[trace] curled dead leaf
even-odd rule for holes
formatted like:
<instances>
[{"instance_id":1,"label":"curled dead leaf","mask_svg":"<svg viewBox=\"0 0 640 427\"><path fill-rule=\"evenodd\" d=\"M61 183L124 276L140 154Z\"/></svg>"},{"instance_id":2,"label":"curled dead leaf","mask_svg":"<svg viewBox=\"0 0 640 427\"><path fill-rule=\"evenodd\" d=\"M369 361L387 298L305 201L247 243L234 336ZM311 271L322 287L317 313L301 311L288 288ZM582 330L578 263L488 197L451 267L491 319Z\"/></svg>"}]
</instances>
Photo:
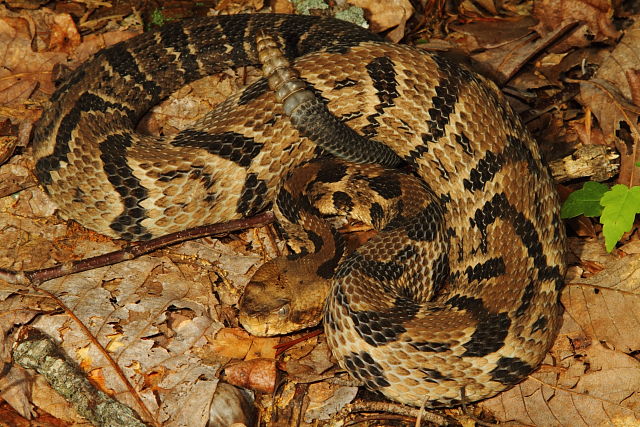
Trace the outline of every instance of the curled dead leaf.
<instances>
[{"instance_id":1,"label":"curled dead leaf","mask_svg":"<svg viewBox=\"0 0 640 427\"><path fill-rule=\"evenodd\" d=\"M540 21L535 30L542 35L571 23L580 22L581 26L561 43L554 46L554 52L562 52L579 47L585 47L595 42L611 42L618 37L619 33L613 24L612 20L616 7L616 2L609 0L536 0L534 4L532 16Z\"/></svg>"},{"instance_id":2,"label":"curled dead leaf","mask_svg":"<svg viewBox=\"0 0 640 427\"><path fill-rule=\"evenodd\" d=\"M620 175L617 182L631 186L640 184L640 177L635 163L640 160L640 151L637 147L640 139L640 131L637 126L640 115L640 108L632 102L634 98L635 70L640 69L640 21L627 29L625 35L620 41L618 45L602 63L596 74L587 82L582 82L580 90L580 98L582 103L591 110L598 121L608 143L614 143L620 152L621 156Z\"/></svg>"},{"instance_id":3,"label":"curled dead leaf","mask_svg":"<svg viewBox=\"0 0 640 427\"><path fill-rule=\"evenodd\" d=\"M252 336L242 329L238 328L222 328L216 335L212 344L212 348L218 355L234 359L245 359L247 360L259 358L274 358L276 351L275 347L280 338L260 338Z\"/></svg>"},{"instance_id":4,"label":"curled dead leaf","mask_svg":"<svg viewBox=\"0 0 640 427\"><path fill-rule=\"evenodd\" d=\"M387 34L387 38L392 41L397 42L401 40L404 36L406 23L412 15L414 10L412 4L407 0L390 0L382 2L374 0L350 0L349 3L355 6L360 7L366 11L368 20L371 24L371 30L377 33L391 28L395 28Z\"/></svg>"},{"instance_id":5,"label":"curled dead leaf","mask_svg":"<svg viewBox=\"0 0 640 427\"><path fill-rule=\"evenodd\" d=\"M274 359L267 359L262 358L241 362L227 366L224 370L223 377L224 381L237 386L264 393L270 394L274 392L277 376L276 363Z\"/></svg>"},{"instance_id":6,"label":"curled dead leaf","mask_svg":"<svg viewBox=\"0 0 640 427\"><path fill-rule=\"evenodd\" d=\"M223 382L219 382L209 410L209 415L208 426L230 426L234 425L249 426L255 426L257 419L257 412L253 402L254 400L252 394L248 391Z\"/></svg>"}]
</instances>

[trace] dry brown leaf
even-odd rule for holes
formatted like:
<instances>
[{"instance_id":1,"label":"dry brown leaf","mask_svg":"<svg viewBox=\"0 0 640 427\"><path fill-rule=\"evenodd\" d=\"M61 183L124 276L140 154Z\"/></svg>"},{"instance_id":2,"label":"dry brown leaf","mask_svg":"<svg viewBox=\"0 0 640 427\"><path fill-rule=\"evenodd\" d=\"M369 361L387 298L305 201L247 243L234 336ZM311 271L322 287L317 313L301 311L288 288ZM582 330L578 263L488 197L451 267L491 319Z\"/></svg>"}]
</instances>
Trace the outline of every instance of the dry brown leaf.
<instances>
[{"instance_id":1,"label":"dry brown leaf","mask_svg":"<svg viewBox=\"0 0 640 427\"><path fill-rule=\"evenodd\" d=\"M603 271L588 278L577 279L577 283L569 284L563 294L562 302L574 321L581 325L586 335L606 345L610 348L627 353L640 349L640 313L637 309L640 305L640 255L630 255L609 263Z\"/></svg>"},{"instance_id":2,"label":"dry brown leaf","mask_svg":"<svg viewBox=\"0 0 640 427\"><path fill-rule=\"evenodd\" d=\"M358 391L357 387L342 386L323 382L310 384L307 393L309 400L309 404L304 416L306 422L310 423L316 420L328 420L346 405L352 402L355 398Z\"/></svg>"},{"instance_id":3,"label":"dry brown leaf","mask_svg":"<svg viewBox=\"0 0 640 427\"><path fill-rule=\"evenodd\" d=\"M211 344L211 350L215 352L220 356L235 359L242 359L249 360L259 358L274 358L276 353L275 346L279 343L279 338L267 338L253 337L244 330L239 328L222 328L216 335Z\"/></svg>"},{"instance_id":4,"label":"dry brown leaf","mask_svg":"<svg viewBox=\"0 0 640 427\"><path fill-rule=\"evenodd\" d=\"M295 9L292 3L288 0L271 0L271 8L274 13L276 13L291 14L295 12Z\"/></svg>"},{"instance_id":5,"label":"dry brown leaf","mask_svg":"<svg viewBox=\"0 0 640 427\"><path fill-rule=\"evenodd\" d=\"M640 70L640 20L626 30L625 35L616 47L604 61L592 79L588 82L581 84L581 100L595 115L607 141L616 145L621 155L621 162L620 175L618 181L631 186L640 184L640 180L635 163L640 160L640 151L637 146L640 141L640 131L638 127L638 120L640 116L640 106L631 104L632 92L627 75L629 71Z\"/></svg>"},{"instance_id":6,"label":"dry brown leaf","mask_svg":"<svg viewBox=\"0 0 640 427\"><path fill-rule=\"evenodd\" d=\"M80 43L81 39L80 35L71 16L68 14L58 14L45 15L49 18L50 24L49 23L50 30L48 50L58 52L63 52L68 54L74 51Z\"/></svg>"},{"instance_id":7,"label":"dry brown leaf","mask_svg":"<svg viewBox=\"0 0 640 427\"><path fill-rule=\"evenodd\" d=\"M575 356L567 355L565 360L558 360L555 368L543 368L525 381L517 385L512 389L482 403L481 407L490 410L499 421L514 421L521 424L543 426L588 426L639 425L640 417L638 389L640 391L640 362L623 353L608 349L596 342L584 348ZM559 341L568 339L561 335ZM560 345L556 343L555 351Z\"/></svg>"},{"instance_id":8,"label":"dry brown leaf","mask_svg":"<svg viewBox=\"0 0 640 427\"><path fill-rule=\"evenodd\" d=\"M397 42L403 38L405 33L405 26L407 21L412 15L414 10L409 0L391 0L382 2L375 0L350 0L349 4L359 7L365 10L367 18L371 25L371 30L376 33L384 31L390 28L395 28L387 34L387 38L392 41Z\"/></svg>"},{"instance_id":9,"label":"dry brown leaf","mask_svg":"<svg viewBox=\"0 0 640 427\"><path fill-rule=\"evenodd\" d=\"M195 281L166 257L143 257L132 262L120 264L47 282L46 290L58 295L110 353L130 382L138 387L137 392L157 420L168 425L175 423L194 425L202 423L200 408L207 407L215 390L217 365L207 365L199 356L200 349L208 343L206 337L213 336L219 325L208 316L209 308L208 299L204 297L209 293L209 284ZM101 352L92 344L89 336L65 314L51 314L40 318L31 324L59 340L66 353L122 401L141 411L111 366L107 364ZM63 416L70 408L61 406L58 400L45 399L35 402L42 410ZM114 245L85 243L76 246L75 250L84 257L98 251L103 252ZM9 304L32 304L15 294L0 303L0 312L8 312ZM46 403L58 401L53 407Z\"/></svg>"},{"instance_id":10,"label":"dry brown leaf","mask_svg":"<svg viewBox=\"0 0 640 427\"><path fill-rule=\"evenodd\" d=\"M507 43L523 38L533 31L529 28L537 22L531 16L518 16L518 17L487 20L476 20L466 23L453 24L449 27L457 33L451 34L456 43L467 52L472 52L479 49L490 49L499 47Z\"/></svg>"},{"instance_id":11,"label":"dry brown leaf","mask_svg":"<svg viewBox=\"0 0 640 427\"><path fill-rule=\"evenodd\" d=\"M559 27L539 38L533 33L529 33L521 38L504 44L493 49L489 49L477 54L471 56L475 59L491 69L492 73L497 79L499 84L503 84L513 77L520 68L539 52L554 42L559 37L568 31L567 26Z\"/></svg>"},{"instance_id":12,"label":"dry brown leaf","mask_svg":"<svg viewBox=\"0 0 640 427\"><path fill-rule=\"evenodd\" d=\"M19 157L15 156L11 163L0 166L0 198L13 194L29 187L37 185L31 171L32 162L28 162L24 161L24 157Z\"/></svg>"},{"instance_id":13,"label":"dry brown leaf","mask_svg":"<svg viewBox=\"0 0 640 427\"><path fill-rule=\"evenodd\" d=\"M51 74L54 64L66 60L66 54L59 52L45 52L41 53L33 51L32 46L34 36L29 20L22 18L5 17L0 18L0 64L0 104L10 105L22 103L31 96L35 89L39 87L45 94L51 94L54 88L51 79Z\"/></svg>"},{"instance_id":14,"label":"dry brown leaf","mask_svg":"<svg viewBox=\"0 0 640 427\"><path fill-rule=\"evenodd\" d=\"M55 280L47 283L48 290L62 297L74 314L86 324L102 344L107 348L131 382L142 387L138 392L157 419L163 422L177 421L181 419L196 422L195 413L184 412L183 405L205 405L215 390L216 366L206 366L198 356L196 351L207 343L206 336L212 336L220 326L207 317L207 306L198 302L207 289L206 285L190 280L167 258L143 257L135 261ZM102 370L105 387L116 392L119 399L133 407L137 406L98 350L89 344L88 337L71 322L66 315L46 316L43 322L35 322L34 326L61 340L66 351L89 371ZM188 314L173 325L166 324L177 310ZM146 388L147 378L161 372L161 377L153 382L157 386ZM105 244L94 245L104 250ZM88 250L79 246L78 250Z\"/></svg>"},{"instance_id":15,"label":"dry brown leaf","mask_svg":"<svg viewBox=\"0 0 640 427\"><path fill-rule=\"evenodd\" d=\"M14 343L13 336L9 334L16 324L26 324L39 314L39 309L46 308L37 306L36 300L30 308L14 300L3 305L5 309L0 312L0 337L8 337L4 340L0 339L0 364L3 372L0 376L0 398L6 401L19 413L27 419L31 419L35 409L32 400L30 374L22 368L12 363L11 351ZM3 300L9 295L0 290L0 300Z\"/></svg>"},{"instance_id":16,"label":"dry brown leaf","mask_svg":"<svg viewBox=\"0 0 640 427\"><path fill-rule=\"evenodd\" d=\"M564 52L577 47L586 47L595 42L612 42L620 35L611 21L618 2L614 0L535 0L532 16L540 21L535 29L539 34L544 35L557 29L573 23L580 22L581 24L572 35L553 47L553 52Z\"/></svg>"},{"instance_id":17,"label":"dry brown leaf","mask_svg":"<svg viewBox=\"0 0 640 427\"><path fill-rule=\"evenodd\" d=\"M254 403L254 399L249 391L221 382L218 386L209 410L210 416L208 423L209 426L227 426L234 427L251 426L256 425L257 417L257 411Z\"/></svg>"},{"instance_id":18,"label":"dry brown leaf","mask_svg":"<svg viewBox=\"0 0 640 427\"><path fill-rule=\"evenodd\" d=\"M211 350L221 356L236 359L244 359L248 352L253 338L245 331L239 328L224 328L219 330L211 344Z\"/></svg>"},{"instance_id":19,"label":"dry brown leaf","mask_svg":"<svg viewBox=\"0 0 640 427\"><path fill-rule=\"evenodd\" d=\"M28 420L32 419L36 412L32 399L30 375L26 370L17 366L13 366L8 371L4 372L0 379L0 398L5 401L23 417Z\"/></svg>"},{"instance_id":20,"label":"dry brown leaf","mask_svg":"<svg viewBox=\"0 0 640 427\"><path fill-rule=\"evenodd\" d=\"M216 6L216 10L223 12L226 14L244 13L248 13L258 11L264 7L264 0L221 0Z\"/></svg>"},{"instance_id":21,"label":"dry brown leaf","mask_svg":"<svg viewBox=\"0 0 640 427\"><path fill-rule=\"evenodd\" d=\"M274 392L277 376L276 363L274 359L252 359L252 360L241 362L231 365L225 367L224 374L224 380L229 383L239 387L248 388L248 389L270 394Z\"/></svg>"}]
</instances>

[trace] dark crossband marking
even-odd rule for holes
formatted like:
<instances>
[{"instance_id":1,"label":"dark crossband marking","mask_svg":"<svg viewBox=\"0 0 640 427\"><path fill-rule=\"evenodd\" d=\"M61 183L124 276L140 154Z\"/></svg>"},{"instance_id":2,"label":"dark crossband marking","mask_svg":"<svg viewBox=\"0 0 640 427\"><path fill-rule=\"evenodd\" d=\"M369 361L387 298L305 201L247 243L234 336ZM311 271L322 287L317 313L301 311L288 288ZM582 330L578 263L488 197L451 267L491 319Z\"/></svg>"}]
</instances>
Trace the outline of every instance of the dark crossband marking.
<instances>
[{"instance_id":1,"label":"dark crossband marking","mask_svg":"<svg viewBox=\"0 0 640 427\"><path fill-rule=\"evenodd\" d=\"M356 330L362 339L372 346L377 347L397 340L399 336L406 332L403 323L413 320L419 311L419 305L412 301L408 301L401 299L396 299L396 303L402 303L400 306L395 305L390 308L383 311L356 311L352 310L348 301L340 284L333 286L332 296L340 307L345 307L354 324Z\"/></svg>"},{"instance_id":2,"label":"dark crossband marking","mask_svg":"<svg viewBox=\"0 0 640 427\"><path fill-rule=\"evenodd\" d=\"M384 211L379 203L376 202L372 203L369 211L369 215L371 219L373 227L380 230L380 226L384 218Z\"/></svg>"},{"instance_id":3,"label":"dark crossband marking","mask_svg":"<svg viewBox=\"0 0 640 427\"><path fill-rule=\"evenodd\" d=\"M252 173L247 175L243 189L235 211L244 216L249 216L257 214L266 207L268 200L266 200L267 192L267 184L264 180L258 179L256 174Z\"/></svg>"},{"instance_id":4,"label":"dark crossband marking","mask_svg":"<svg viewBox=\"0 0 640 427\"><path fill-rule=\"evenodd\" d=\"M530 306L536 291L536 284L534 281L530 281L525 288L524 292L521 299L521 304L516 311L516 317L520 317L520 316L524 315Z\"/></svg>"},{"instance_id":5,"label":"dark crossband marking","mask_svg":"<svg viewBox=\"0 0 640 427\"><path fill-rule=\"evenodd\" d=\"M356 311L348 310L356 330L362 339L369 344L376 347L398 340L399 336L406 332L406 329L401 325L414 319L419 310L419 306L411 302L407 302L402 306L395 306L385 311Z\"/></svg>"},{"instance_id":6,"label":"dark crossband marking","mask_svg":"<svg viewBox=\"0 0 640 427\"><path fill-rule=\"evenodd\" d=\"M196 55L191 52L190 46L191 40L182 27L162 26L159 31L162 44L173 53L175 59L172 62L179 65L179 70L181 70L186 81L194 80L202 76ZM160 62L156 65L160 67L167 66Z\"/></svg>"},{"instance_id":7,"label":"dark crossband marking","mask_svg":"<svg viewBox=\"0 0 640 427\"><path fill-rule=\"evenodd\" d=\"M432 264L431 280L432 284L432 294L437 295L440 290L446 285L449 280L450 274L450 268L449 255L447 251L443 251L436 260Z\"/></svg>"},{"instance_id":8,"label":"dark crossband marking","mask_svg":"<svg viewBox=\"0 0 640 427\"><path fill-rule=\"evenodd\" d=\"M433 369L423 368L418 369L423 373L425 374L424 380L428 382L434 383L438 383L442 381L451 380L452 378L448 376L443 375L440 371Z\"/></svg>"},{"instance_id":9,"label":"dark crossband marking","mask_svg":"<svg viewBox=\"0 0 640 427\"><path fill-rule=\"evenodd\" d=\"M233 162L243 167L249 166L251 162L260 152L263 146L263 143L257 143L254 139L235 132L226 132L218 134L212 134L207 132L191 129L187 129L178 133L171 142L171 144L178 147L183 146L204 149L210 153L216 155Z\"/></svg>"},{"instance_id":10,"label":"dark crossband marking","mask_svg":"<svg viewBox=\"0 0 640 427\"><path fill-rule=\"evenodd\" d=\"M51 184L51 171L60 169L60 162L68 162L67 156L70 151L69 145L72 139L72 133L77 129L77 124L85 113L97 112L103 114L110 110L121 111L126 118L133 124L137 116L134 111L123 105L113 103L106 101L93 93L85 92L79 98L74 106L61 120L56 138L56 143L52 154L38 160L36 164L36 173L41 183L45 185Z\"/></svg>"},{"instance_id":11,"label":"dark crossband marking","mask_svg":"<svg viewBox=\"0 0 640 427\"><path fill-rule=\"evenodd\" d=\"M129 89L136 89L129 93L129 99L144 99L151 105L158 103L164 94L164 90L153 81L148 79L148 76L140 70L134 57L127 49L118 49L114 47L103 51L99 55L103 56L109 65L115 72L121 76L128 76L132 78L132 82L136 84ZM142 86L139 89L136 85Z\"/></svg>"},{"instance_id":12,"label":"dark crossband marking","mask_svg":"<svg viewBox=\"0 0 640 427\"><path fill-rule=\"evenodd\" d=\"M425 341L420 342L411 342L410 345L417 350L421 352L437 352L435 353L450 351L450 344L448 343L435 342Z\"/></svg>"},{"instance_id":13,"label":"dark crossband marking","mask_svg":"<svg viewBox=\"0 0 640 427\"><path fill-rule=\"evenodd\" d=\"M532 222L510 204L507 199L504 193L494 194L492 199L486 202L484 206L476 211L474 216L470 218L470 225L479 229L482 235L481 250L486 253L487 249L487 227L495 222L498 218L509 221L513 226L517 234L527 249L528 255L533 259L535 268L539 270L538 275L538 280L555 280L560 276L558 266L548 266L546 256L541 244L539 236Z\"/></svg>"},{"instance_id":14,"label":"dark crossband marking","mask_svg":"<svg viewBox=\"0 0 640 427\"><path fill-rule=\"evenodd\" d=\"M291 223L298 224L300 220L300 212L298 206L290 192L285 189L286 188L281 188L277 195L276 199L276 203L281 214L285 219Z\"/></svg>"},{"instance_id":15,"label":"dark crossband marking","mask_svg":"<svg viewBox=\"0 0 640 427\"><path fill-rule=\"evenodd\" d=\"M450 79L434 88L436 95L431 99L433 106L427 110L431 119L427 121L430 134L428 138L432 141L436 141L442 137L445 133L445 127L449 122L449 118L455 109L455 105L458 101L457 92L457 85L452 87Z\"/></svg>"},{"instance_id":16,"label":"dark crossband marking","mask_svg":"<svg viewBox=\"0 0 640 427\"><path fill-rule=\"evenodd\" d=\"M387 200L393 199L402 196L402 188L399 179L394 174L386 174L381 176L371 177L364 177L364 180L368 183L369 187L377 193L383 198Z\"/></svg>"},{"instance_id":17,"label":"dark crossband marking","mask_svg":"<svg viewBox=\"0 0 640 427\"><path fill-rule=\"evenodd\" d=\"M335 278L337 279L345 277L355 271L359 272L378 281L394 281L400 278L404 272L407 264L411 259L416 257L417 253L416 248L411 245L407 245L393 256L393 261L384 262L367 259L366 255L356 252L348 257L337 272Z\"/></svg>"},{"instance_id":18,"label":"dark crossband marking","mask_svg":"<svg viewBox=\"0 0 640 427\"><path fill-rule=\"evenodd\" d=\"M469 191L484 190L485 184L493 180L495 176L502 168L504 164L504 156L500 154L496 154L491 151L487 151L484 157L478 161L477 165L470 171L469 178L463 180L464 188Z\"/></svg>"},{"instance_id":19,"label":"dark crossband marking","mask_svg":"<svg viewBox=\"0 0 640 427\"><path fill-rule=\"evenodd\" d=\"M463 357L483 357L501 348L508 333L511 321L507 313L492 313L486 309L481 299L457 295L448 300L446 303L459 309L469 311L478 321L475 331L469 341L462 345L466 350Z\"/></svg>"},{"instance_id":20,"label":"dark crossband marking","mask_svg":"<svg viewBox=\"0 0 640 427\"><path fill-rule=\"evenodd\" d=\"M336 270L346 250L345 241L341 234L336 231L337 230L332 229L331 231L332 233L335 249L333 256L318 267L316 273L318 276L328 280L333 278Z\"/></svg>"},{"instance_id":21,"label":"dark crossband marking","mask_svg":"<svg viewBox=\"0 0 640 427\"><path fill-rule=\"evenodd\" d=\"M518 358L503 357L498 360L497 365L490 373L492 380L499 382L506 385L512 385L522 380L522 378L528 375L533 371L533 367L522 360Z\"/></svg>"},{"instance_id":22,"label":"dark crossband marking","mask_svg":"<svg viewBox=\"0 0 640 427\"><path fill-rule=\"evenodd\" d=\"M146 217L146 211L140 204L147 196L147 191L141 184L138 178L134 176L133 171L126 161L126 151L132 144L132 134L117 134L108 136L104 141L99 144L104 171L109 181L120 196L124 207L123 212L114 220L110 226L114 231L118 232L123 239L130 240L138 239L145 240L151 238L151 234L139 223Z\"/></svg>"},{"instance_id":23,"label":"dark crossband marking","mask_svg":"<svg viewBox=\"0 0 640 427\"><path fill-rule=\"evenodd\" d=\"M471 146L471 142L464 132L463 130L460 134L455 134L454 138L457 144L461 147L463 152L468 155L471 156L475 153L474 152Z\"/></svg>"},{"instance_id":24,"label":"dark crossband marking","mask_svg":"<svg viewBox=\"0 0 640 427\"><path fill-rule=\"evenodd\" d=\"M332 165L332 167L323 167L318 170L316 176L316 181L324 183L333 183L338 182L346 176L347 172L347 165L343 163L337 163Z\"/></svg>"},{"instance_id":25,"label":"dark crossband marking","mask_svg":"<svg viewBox=\"0 0 640 427\"><path fill-rule=\"evenodd\" d=\"M362 351L358 353L351 352L351 354L344 357L343 361L353 375L359 380L366 384L370 389L375 390L386 387L390 385L384 374L382 367L365 351Z\"/></svg>"},{"instance_id":26,"label":"dark crossband marking","mask_svg":"<svg viewBox=\"0 0 640 427\"><path fill-rule=\"evenodd\" d=\"M363 116L363 112L359 111L360 112L352 112L344 114L338 117L338 120L343 123L350 121Z\"/></svg>"},{"instance_id":27,"label":"dark crossband marking","mask_svg":"<svg viewBox=\"0 0 640 427\"><path fill-rule=\"evenodd\" d=\"M481 281L501 276L505 273L506 269L503 258L492 258L483 263L479 263L473 266L468 266L465 271L465 273L469 282Z\"/></svg>"},{"instance_id":28,"label":"dark crossband marking","mask_svg":"<svg viewBox=\"0 0 640 427\"><path fill-rule=\"evenodd\" d=\"M355 86L357 83L357 81L349 78L345 78L345 79L337 81L335 81L334 88L334 90L338 90L349 87Z\"/></svg>"},{"instance_id":29,"label":"dark crossband marking","mask_svg":"<svg viewBox=\"0 0 640 427\"><path fill-rule=\"evenodd\" d=\"M470 170L469 177L463 180L464 188L469 191L484 191L486 183L491 182L507 163L521 161L526 161L529 171L537 175L538 167L532 153L526 144L523 143L521 139L516 138L511 135L507 137L508 142L502 153L495 153L491 151L487 151L484 157L479 160L474 168Z\"/></svg>"},{"instance_id":30,"label":"dark crossband marking","mask_svg":"<svg viewBox=\"0 0 640 427\"><path fill-rule=\"evenodd\" d=\"M377 133L377 127L379 127L378 118L383 114L385 109L395 105L395 99L400 96L397 88L396 73L393 63L388 57L380 57L371 61L366 67L368 73L376 92L379 102L375 107L376 113L366 116L370 124L362 128L362 132L366 138L374 137Z\"/></svg>"},{"instance_id":31,"label":"dark crossband marking","mask_svg":"<svg viewBox=\"0 0 640 427\"><path fill-rule=\"evenodd\" d=\"M445 135L445 128L454 112L459 99L458 97L461 86L478 80L464 67L458 64L454 64L442 57L434 54L433 59L438 66L442 78L434 89L435 94L431 99L432 107L428 109L429 118L427 122L428 133L422 135L423 146L420 146L410 152L408 157L414 160L405 159L411 164L428 152L428 144L436 142ZM464 151L468 154L471 152L469 141L465 136L461 136L455 141L462 146ZM441 163L437 167L444 179L448 179L448 173Z\"/></svg>"},{"instance_id":32,"label":"dark crossband marking","mask_svg":"<svg viewBox=\"0 0 640 427\"><path fill-rule=\"evenodd\" d=\"M352 198L347 193L340 191L335 191L332 196L333 203L337 211L343 214L348 215L354 207L354 203Z\"/></svg>"},{"instance_id":33,"label":"dark crossband marking","mask_svg":"<svg viewBox=\"0 0 640 427\"><path fill-rule=\"evenodd\" d=\"M475 331L468 342L463 345L466 350L462 357L483 357L498 350L503 347L511 324L511 320L506 313L501 313L495 314L487 313L480 318Z\"/></svg>"},{"instance_id":34,"label":"dark crossband marking","mask_svg":"<svg viewBox=\"0 0 640 427\"><path fill-rule=\"evenodd\" d=\"M421 213L417 215L411 223L407 227L406 231L409 238L415 241L421 241L430 242L435 240L439 235L442 229L443 216L444 214L442 206L439 202L431 202Z\"/></svg>"},{"instance_id":35,"label":"dark crossband marking","mask_svg":"<svg viewBox=\"0 0 640 427\"><path fill-rule=\"evenodd\" d=\"M548 323L548 319L546 316L542 315L536 320L532 326L531 331L532 334L538 331L544 331Z\"/></svg>"}]
</instances>

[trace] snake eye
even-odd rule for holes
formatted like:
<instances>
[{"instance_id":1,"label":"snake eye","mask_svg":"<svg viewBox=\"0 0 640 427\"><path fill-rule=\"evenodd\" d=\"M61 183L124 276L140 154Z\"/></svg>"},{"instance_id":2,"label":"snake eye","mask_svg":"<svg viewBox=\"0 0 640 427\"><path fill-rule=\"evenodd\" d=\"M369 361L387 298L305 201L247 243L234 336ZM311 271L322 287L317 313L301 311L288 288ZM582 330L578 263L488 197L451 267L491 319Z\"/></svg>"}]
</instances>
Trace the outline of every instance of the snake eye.
<instances>
[{"instance_id":1,"label":"snake eye","mask_svg":"<svg viewBox=\"0 0 640 427\"><path fill-rule=\"evenodd\" d=\"M280 318L285 318L288 316L290 308L289 304L286 304L280 308L277 313Z\"/></svg>"}]
</instances>

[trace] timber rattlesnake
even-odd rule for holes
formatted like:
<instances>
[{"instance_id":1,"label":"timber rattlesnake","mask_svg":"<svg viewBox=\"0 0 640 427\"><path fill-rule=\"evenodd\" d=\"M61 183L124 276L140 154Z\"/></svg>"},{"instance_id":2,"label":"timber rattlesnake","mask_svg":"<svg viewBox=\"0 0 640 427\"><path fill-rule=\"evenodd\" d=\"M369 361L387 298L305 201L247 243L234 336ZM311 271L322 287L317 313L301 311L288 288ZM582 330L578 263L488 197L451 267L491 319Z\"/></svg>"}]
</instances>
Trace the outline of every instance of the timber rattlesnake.
<instances>
[{"instance_id":1,"label":"timber rattlesnake","mask_svg":"<svg viewBox=\"0 0 640 427\"><path fill-rule=\"evenodd\" d=\"M343 367L367 385L402 403L435 406L458 404L463 386L469 401L486 398L513 385L536 368L553 342L560 320L559 293L564 272L564 232L559 217L558 198L535 143L492 83L441 57L413 48L381 42L378 37L342 21L304 16L234 15L174 23L104 50L69 76L52 97L52 104L39 121L33 138L37 177L59 205L61 214L109 236L131 240L142 240L202 224L226 221L260 212L275 200L291 243L302 255L289 257L294 263L268 264L256 273L252 286L264 286L264 277L296 280L335 277L325 311L325 328L333 351ZM423 181L376 166L355 166L339 161L312 162L296 172L277 193L279 182L296 166L322 152L291 123L264 78L229 99L192 126L167 139L136 134L133 129L141 116L154 104L189 81L229 68L259 63L254 40L262 27L279 41L287 58L296 58L295 69L336 118L335 125L349 124L353 144L345 147L329 136L327 150L353 159L363 153L391 153L388 164L402 159ZM328 213L350 213L384 230L338 266L342 251L332 255L327 249L340 249L340 239L329 228L320 233L295 228L325 205ZM289 314L292 304L288 299L275 315ZM308 135L315 140L324 138L310 129ZM307 262L324 256L320 265ZM358 198L371 199L363 206Z\"/></svg>"}]
</instances>

